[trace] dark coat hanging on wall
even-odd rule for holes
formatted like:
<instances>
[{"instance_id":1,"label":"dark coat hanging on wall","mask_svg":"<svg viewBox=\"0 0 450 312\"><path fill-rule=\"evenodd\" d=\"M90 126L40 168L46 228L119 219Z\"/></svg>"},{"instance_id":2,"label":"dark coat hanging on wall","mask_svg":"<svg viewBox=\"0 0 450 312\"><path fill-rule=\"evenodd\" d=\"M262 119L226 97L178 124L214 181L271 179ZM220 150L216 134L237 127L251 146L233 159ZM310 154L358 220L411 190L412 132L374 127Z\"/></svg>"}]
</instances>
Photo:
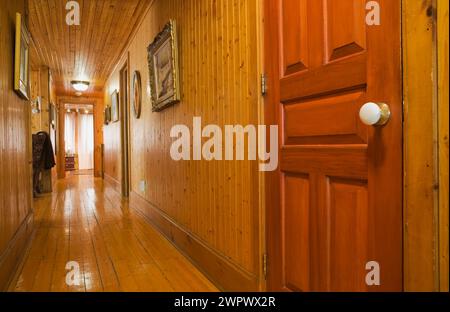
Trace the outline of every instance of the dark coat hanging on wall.
<instances>
[{"instance_id":1,"label":"dark coat hanging on wall","mask_svg":"<svg viewBox=\"0 0 450 312\"><path fill-rule=\"evenodd\" d=\"M56 164L54 157L53 149L50 137L48 133L44 132L40 132L36 134L33 134L32 138L33 152L33 185L35 193L40 193L39 186L40 179L40 175L43 170L49 170L53 168Z\"/></svg>"}]
</instances>

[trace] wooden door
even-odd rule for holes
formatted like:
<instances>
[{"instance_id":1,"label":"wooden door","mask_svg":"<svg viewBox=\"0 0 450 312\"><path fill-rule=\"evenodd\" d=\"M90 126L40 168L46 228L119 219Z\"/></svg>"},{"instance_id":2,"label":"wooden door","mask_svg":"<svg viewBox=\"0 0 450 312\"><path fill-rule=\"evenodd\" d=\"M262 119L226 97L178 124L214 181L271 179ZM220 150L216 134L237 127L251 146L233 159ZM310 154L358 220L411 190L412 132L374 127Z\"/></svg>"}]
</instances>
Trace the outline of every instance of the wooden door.
<instances>
[{"instance_id":1,"label":"wooden door","mask_svg":"<svg viewBox=\"0 0 450 312\"><path fill-rule=\"evenodd\" d=\"M401 36L400 1L378 0L381 11L381 26L369 26L366 22L366 0L266 0L265 5L265 31L266 69L268 73L268 91L266 103L266 119L268 124L278 124L280 132L280 162L278 171L269 173L266 179L268 271L268 289L276 291L402 291L402 116L400 40ZM365 102L387 103L391 110L391 120L383 127L366 126L360 121L359 110ZM374 269L366 269L375 260L380 266L380 285L367 286L366 275Z\"/></svg>"}]
</instances>

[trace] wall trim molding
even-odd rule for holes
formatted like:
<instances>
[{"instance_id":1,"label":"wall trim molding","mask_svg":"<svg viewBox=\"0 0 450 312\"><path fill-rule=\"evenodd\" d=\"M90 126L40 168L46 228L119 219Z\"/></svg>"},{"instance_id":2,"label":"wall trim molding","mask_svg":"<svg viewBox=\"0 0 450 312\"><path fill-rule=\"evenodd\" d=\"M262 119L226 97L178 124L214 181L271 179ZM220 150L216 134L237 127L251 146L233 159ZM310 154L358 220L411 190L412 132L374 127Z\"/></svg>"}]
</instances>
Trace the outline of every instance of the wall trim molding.
<instances>
[{"instance_id":1,"label":"wall trim molding","mask_svg":"<svg viewBox=\"0 0 450 312\"><path fill-rule=\"evenodd\" d=\"M258 291L259 285L258 279L255 275L245 271L208 246L199 239L178 225L166 215L143 198L133 190L130 194L130 208L134 209L147 220L161 233L182 253L221 290L230 291L242 291L246 292L253 291Z\"/></svg>"},{"instance_id":2,"label":"wall trim molding","mask_svg":"<svg viewBox=\"0 0 450 312\"><path fill-rule=\"evenodd\" d=\"M19 227L13 238L10 241L4 252L0 256L0 291L6 291L14 277L17 270L21 263L23 258L26 253L27 247L31 239L34 228L34 215L31 211Z\"/></svg>"}]
</instances>

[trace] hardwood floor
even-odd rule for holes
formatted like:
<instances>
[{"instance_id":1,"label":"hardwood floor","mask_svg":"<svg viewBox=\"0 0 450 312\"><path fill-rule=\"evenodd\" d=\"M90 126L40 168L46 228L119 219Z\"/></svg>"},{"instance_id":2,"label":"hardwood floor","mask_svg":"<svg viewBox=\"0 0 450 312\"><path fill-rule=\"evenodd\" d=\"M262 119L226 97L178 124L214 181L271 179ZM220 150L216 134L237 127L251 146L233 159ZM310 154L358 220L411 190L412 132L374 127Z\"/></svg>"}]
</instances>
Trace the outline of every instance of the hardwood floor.
<instances>
[{"instance_id":1,"label":"hardwood floor","mask_svg":"<svg viewBox=\"0 0 450 312\"><path fill-rule=\"evenodd\" d=\"M138 292L165 291L218 291L216 287L204 276L166 239L142 217L129 207L127 202L121 199L120 195L100 179L95 179L89 176L72 176L64 180L58 181L53 195L35 200L36 231L35 236L24 260L9 290L14 291L52 292L73 291L87 292L108 291L134 291ZM67 286L66 281L66 264L70 261L76 261L80 264L81 282L79 286Z\"/></svg>"}]
</instances>

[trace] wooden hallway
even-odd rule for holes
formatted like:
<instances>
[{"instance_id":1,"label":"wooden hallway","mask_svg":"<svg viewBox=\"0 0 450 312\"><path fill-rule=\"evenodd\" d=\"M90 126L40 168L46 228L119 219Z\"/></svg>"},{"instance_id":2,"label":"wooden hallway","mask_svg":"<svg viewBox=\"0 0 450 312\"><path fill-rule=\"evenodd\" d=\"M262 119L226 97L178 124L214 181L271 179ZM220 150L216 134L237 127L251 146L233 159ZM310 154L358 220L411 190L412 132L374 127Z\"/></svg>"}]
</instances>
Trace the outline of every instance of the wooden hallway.
<instances>
[{"instance_id":1,"label":"wooden hallway","mask_svg":"<svg viewBox=\"0 0 450 312\"><path fill-rule=\"evenodd\" d=\"M217 291L218 289L201 273L164 237L127 204L115 190L102 180L84 175L73 176L57 182L53 195L37 199L35 203L35 233L24 259L9 289L10 291L59 292L73 291L77 292L120 291L145 292L156 291ZM67 286L66 281L66 264L72 261L79 262L81 281L80 286Z\"/></svg>"},{"instance_id":2,"label":"wooden hallway","mask_svg":"<svg viewBox=\"0 0 450 312\"><path fill-rule=\"evenodd\" d=\"M152 297L183 296L178 293L211 298L209 306L242 291L246 296L238 297L247 308L247 296L265 296L270 293L387 292L449 292L449 191L448 0L0 0L0 212L0 295L15 297L34 308L26 293L41 300L50 292L72 292L68 297L110 297L117 301L129 291L144 299ZM194 305L165 302L183 309Z\"/></svg>"}]
</instances>

